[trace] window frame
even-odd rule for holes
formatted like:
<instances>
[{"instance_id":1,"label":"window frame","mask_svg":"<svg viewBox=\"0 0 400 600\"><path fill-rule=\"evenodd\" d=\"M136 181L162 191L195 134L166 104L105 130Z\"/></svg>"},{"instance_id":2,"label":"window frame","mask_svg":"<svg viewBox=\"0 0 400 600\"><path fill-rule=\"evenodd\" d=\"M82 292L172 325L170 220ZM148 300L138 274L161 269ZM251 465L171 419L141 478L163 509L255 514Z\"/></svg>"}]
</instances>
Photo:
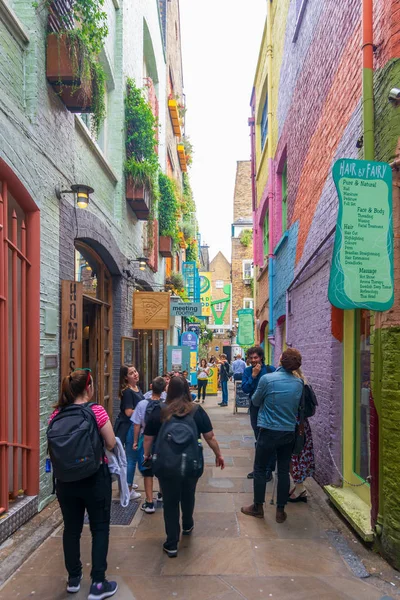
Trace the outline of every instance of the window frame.
<instances>
[{"instance_id":1,"label":"window frame","mask_svg":"<svg viewBox=\"0 0 400 600\"><path fill-rule=\"evenodd\" d=\"M254 299L249 297L245 297L244 299L243 297L243 309L254 309ZM250 305L251 306L246 306L246 303L249 303Z\"/></svg>"},{"instance_id":2,"label":"window frame","mask_svg":"<svg viewBox=\"0 0 400 600\"><path fill-rule=\"evenodd\" d=\"M215 284L215 288L218 289L223 289L224 285L224 280L219 280L221 279L217 280L216 280ZM222 283L222 285L218 285L221 283Z\"/></svg>"},{"instance_id":3,"label":"window frame","mask_svg":"<svg viewBox=\"0 0 400 600\"><path fill-rule=\"evenodd\" d=\"M246 259L242 261L242 266L243 280L248 280L252 278L253 276L254 271L253 270L253 261L250 259ZM246 277L246 266L249 265L250 267L250 276L248 277Z\"/></svg>"},{"instance_id":4,"label":"window frame","mask_svg":"<svg viewBox=\"0 0 400 600\"><path fill-rule=\"evenodd\" d=\"M287 230L287 199L288 195L287 186L287 161L286 159L280 176L281 178L281 195L282 217L282 236Z\"/></svg>"}]
</instances>

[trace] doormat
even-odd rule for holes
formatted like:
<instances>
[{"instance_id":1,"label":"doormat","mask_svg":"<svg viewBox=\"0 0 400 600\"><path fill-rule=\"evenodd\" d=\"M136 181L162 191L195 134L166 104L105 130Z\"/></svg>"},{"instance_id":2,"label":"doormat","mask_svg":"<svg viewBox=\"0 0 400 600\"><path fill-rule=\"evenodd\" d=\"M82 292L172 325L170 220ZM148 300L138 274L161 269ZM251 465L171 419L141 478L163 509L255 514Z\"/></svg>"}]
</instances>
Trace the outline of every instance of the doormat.
<instances>
[{"instance_id":1,"label":"doormat","mask_svg":"<svg viewBox=\"0 0 400 600\"><path fill-rule=\"evenodd\" d=\"M128 506L124 508L120 504L119 500L115 500L111 502L111 517L110 524L113 525L130 525L130 524L138 509L140 504L140 501L131 500ZM84 522L85 524L89 524L89 518L86 512Z\"/></svg>"}]
</instances>

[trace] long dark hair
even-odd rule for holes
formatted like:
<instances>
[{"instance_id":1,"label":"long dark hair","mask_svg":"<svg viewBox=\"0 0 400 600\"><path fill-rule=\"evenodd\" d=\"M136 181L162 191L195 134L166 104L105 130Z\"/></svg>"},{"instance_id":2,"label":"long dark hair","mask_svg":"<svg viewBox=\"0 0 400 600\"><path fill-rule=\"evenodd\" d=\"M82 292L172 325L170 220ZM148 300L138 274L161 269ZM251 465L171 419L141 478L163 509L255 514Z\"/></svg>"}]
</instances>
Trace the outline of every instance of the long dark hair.
<instances>
[{"instance_id":1,"label":"long dark hair","mask_svg":"<svg viewBox=\"0 0 400 600\"><path fill-rule=\"evenodd\" d=\"M88 388L93 382L90 372L91 371L80 369L73 372L68 376L63 379L60 396L58 402L53 408L61 408L73 404L78 396L83 396Z\"/></svg>"},{"instance_id":2,"label":"long dark hair","mask_svg":"<svg viewBox=\"0 0 400 600\"><path fill-rule=\"evenodd\" d=\"M119 398L121 398L123 393L129 386L127 378L129 369L134 365L123 365L120 367L119 388Z\"/></svg>"},{"instance_id":3,"label":"long dark hair","mask_svg":"<svg viewBox=\"0 0 400 600\"><path fill-rule=\"evenodd\" d=\"M163 420L168 420L174 415L182 417L190 413L193 409L192 398L187 380L181 376L173 376L169 383L166 401L166 406L163 412Z\"/></svg>"}]
</instances>

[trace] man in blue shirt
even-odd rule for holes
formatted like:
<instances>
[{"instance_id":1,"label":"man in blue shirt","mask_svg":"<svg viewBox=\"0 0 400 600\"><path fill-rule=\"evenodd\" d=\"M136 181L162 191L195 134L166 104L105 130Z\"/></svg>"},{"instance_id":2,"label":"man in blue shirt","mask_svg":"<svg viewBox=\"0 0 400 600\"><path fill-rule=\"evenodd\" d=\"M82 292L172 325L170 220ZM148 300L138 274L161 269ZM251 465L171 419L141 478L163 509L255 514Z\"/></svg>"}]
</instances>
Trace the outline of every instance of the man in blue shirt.
<instances>
[{"instance_id":1,"label":"man in blue shirt","mask_svg":"<svg viewBox=\"0 0 400 600\"><path fill-rule=\"evenodd\" d=\"M249 407L251 425L255 436L256 442L258 437L259 429L257 422L259 406L255 406L252 402L252 397L256 391L260 380L263 375L274 372L275 370L274 366L264 364L264 349L260 346L255 346L247 350L247 358L250 362L250 366L244 370L242 381L242 389L250 398L250 409ZM272 480L272 472L275 466L275 460L271 458L271 463L267 469L267 481ZM253 471L246 476L250 479L253 479Z\"/></svg>"},{"instance_id":2,"label":"man in blue shirt","mask_svg":"<svg viewBox=\"0 0 400 600\"><path fill-rule=\"evenodd\" d=\"M242 358L240 354L239 354L237 355L236 355L235 359L232 364L233 377L234 381L242 380L243 374L246 368L246 364L244 360Z\"/></svg>"}]
</instances>

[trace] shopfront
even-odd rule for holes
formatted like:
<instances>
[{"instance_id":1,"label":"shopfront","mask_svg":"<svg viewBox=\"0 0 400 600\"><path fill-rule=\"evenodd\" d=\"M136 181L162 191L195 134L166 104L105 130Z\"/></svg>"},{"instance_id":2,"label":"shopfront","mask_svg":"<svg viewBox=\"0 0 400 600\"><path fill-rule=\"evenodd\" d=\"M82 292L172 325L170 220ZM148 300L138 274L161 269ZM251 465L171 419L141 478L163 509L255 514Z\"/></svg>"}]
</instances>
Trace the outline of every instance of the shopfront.
<instances>
[{"instance_id":1,"label":"shopfront","mask_svg":"<svg viewBox=\"0 0 400 600\"><path fill-rule=\"evenodd\" d=\"M91 370L94 382L94 400L105 407L110 416L112 415L112 282L110 273L98 254L89 245L76 241L75 246L75 276L74 281L62 281L62 346L61 350L62 378L76 368L87 368Z\"/></svg>"}]
</instances>

